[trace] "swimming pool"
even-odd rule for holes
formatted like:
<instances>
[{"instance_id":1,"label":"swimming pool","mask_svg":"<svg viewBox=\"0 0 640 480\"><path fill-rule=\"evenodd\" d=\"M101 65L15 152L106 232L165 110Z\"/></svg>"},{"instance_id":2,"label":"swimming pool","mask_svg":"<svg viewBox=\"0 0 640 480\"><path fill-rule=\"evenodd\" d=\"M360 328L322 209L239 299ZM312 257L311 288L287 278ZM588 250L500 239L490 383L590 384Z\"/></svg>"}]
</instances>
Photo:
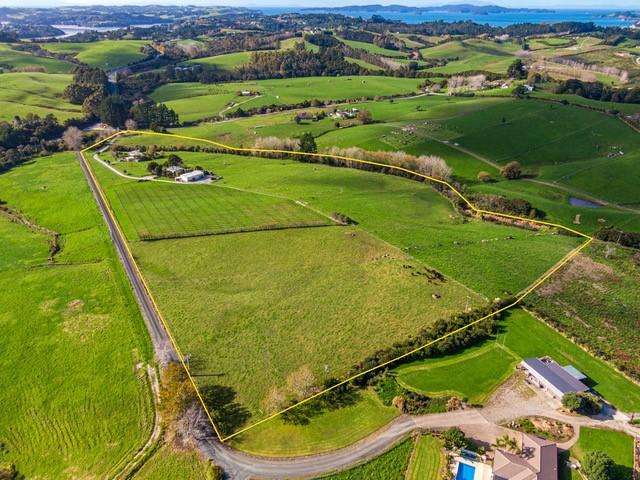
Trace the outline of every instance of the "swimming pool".
<instances>
[{"instance_id":1,"label":"swimming pool","mask_svg":"<svg viewBox=\"0 0 640 480\"><path fill-rule=\"evenodd\" d=\"M454 480L473 480L475 475L475 467L465 463L459 462L456 476Z\"/></svg>"}]
</instances>

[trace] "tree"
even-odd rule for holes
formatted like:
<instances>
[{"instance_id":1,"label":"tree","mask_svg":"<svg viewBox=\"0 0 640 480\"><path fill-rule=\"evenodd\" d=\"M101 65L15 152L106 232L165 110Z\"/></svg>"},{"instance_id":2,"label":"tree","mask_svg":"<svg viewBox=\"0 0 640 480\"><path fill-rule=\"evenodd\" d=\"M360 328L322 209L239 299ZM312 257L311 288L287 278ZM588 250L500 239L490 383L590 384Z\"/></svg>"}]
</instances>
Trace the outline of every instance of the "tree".
<instances>
[{"instance_id":1,"label":"tree","mask_svg":"<svg viewBox=\"0 0 640 480\"><path fill-rule=\"evenodd\" d=\"M466 448L468 445L468 440L463 432L457 427L452 427L442 432L442 437L444 444L445 448L450 449L455 449Z\"/></svg>"},{"instance_id":2,"label":"tree","mask_svg":"<svg viewBox=\"0 0 640 480\"><path fill-rule=\"evenodd\" d=\"M114 127L122 127L127 119L129 114L129 104L125 99L118 95L111 95L104 98L99 104L98 113L101 121Z\"/></svg>"},{"instance_id":3,"label":"tree","mask_svg":"<svg viewBox=\"0 0 640 480\"><path fill-rule=\"evenodd\" d=\"M178 155L174 154L170 154L167 159L166 165L169 166L178 166L183 165L183 160Z\"/></svg>"},{"instance_id":4,"label":"tree","mask_svg":"<svg viewBox=\"0 0 640 480\"><path fill-rule=\"evenodd\" d=\"M313 153L317 152L317 146L315 140L313 136L310 132L305 132L300 138L300 151L309 153Z\"/></svg>"},{"instance_id":5,"label":"tree","mask_svg":"<svg viewBox=\"0 0 640 480\"><path fill-rule=\"evenodd\" d=\"M357 115L357 119L364 125L369 124L373 122L373 118L371 112L367 110L363 109L358 111Z\"/></svg>"},{"instance_id":6,"label":"tree","mask_svg":"<svg viewBox=\"0 0 640 480\"><path fill-rule=\"evenodd\" d=\"M153 161L152 161L147 164L147 170L152 174L158 176L161 174L162 168L157 162Z\"/></svg>"},{"instance_id":7,"label":"tree","mask_svg":"<svg viewBox=\"0 0 640 480\"><path fill-rule=\"evenodd\" d=\"M582 403L580 398L576 392L569 392L564 394L562 398L562 405L568 410L573 412L577 412L580 410Z\"/></svg>"},{"instance_id":8,"label":"tree","mask_svg":"<svg viewBox=\"0 0 640 480\"><path fill-rule=\"evenodd\" d=\"M514 60L508 68L507 73L510 78L519 79L526 78L527 73L524 64L520 58Z\"/></svg>"},{"instance_id":9,"label":"tree","mask_svg":"<svg viewBox=\"0 0 640 480\"><path fill-rule=\"evenodd\" d=\"M165 368L162 373L160 393L160 416L170 438L175 438L176 433L179 423L189 407L195 402L195 394L193 388L183 367L179 363L171 362Z\"/></svg>"},{"instance_id":10,"label":"tree","mask_svg":"<svg viewBox=\"0 0 640 480\"><path fill-rule=\"evenodd\" d=\"M522 169L520 164L516 161L512 161L505 165L501 170L501 175L508 180L512 180L520 178L522 174Z\"/></svg>"},{"instance_id":11,"label":"tree","mask_svg":"<svg viewBox=\"0 0 640 480\"><path fill-rule=\"evenodd\" d=\"M477 176L477 179L482 182L487 183L491 181L492 179L491 175L488 172L484 171L480 171Z\"/></svg>"},{"instance_id":12,"label":"tree","mask_svg":"<svg viewBox=\"0 0 640 480\"><path fill-rule=\"evenodd\" d=\"M75 126L71 126L64 131L62 138L68 150L79 150L82 145L82 131Z\"/></svg>"},{"instance_id":13,"label":"tree","mask_svg":"<svg viewBox=\"0 0 640 480\"><path fill-rule=\"evenodd\" d=\"M133 119L130 118L125 121L125 128L128 130L136 130L137 128L137 122Z\"/></svg>"},{"instance_id":14,"label":"tree","mask_svg":"<svg viewBox=\"0 0 640 480\"><path fill-rule=\"evenodd\" d=\"M584 457L582 464L582 471L589 480L612 480L614 477L614 469L615 465L612 459L603 451L589 451Z\"/></svg>"}]
</instances>

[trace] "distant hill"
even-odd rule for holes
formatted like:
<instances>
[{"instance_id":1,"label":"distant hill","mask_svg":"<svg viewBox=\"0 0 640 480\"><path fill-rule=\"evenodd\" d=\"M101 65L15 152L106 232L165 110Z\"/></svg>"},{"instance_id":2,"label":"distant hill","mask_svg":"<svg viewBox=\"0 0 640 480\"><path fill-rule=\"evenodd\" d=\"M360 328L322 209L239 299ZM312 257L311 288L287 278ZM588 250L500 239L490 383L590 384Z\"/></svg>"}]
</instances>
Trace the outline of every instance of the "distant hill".
<instances>
[{"instance_id":1,"label":"distant hill","mask_svg":"<svg viewBox=\"0 0 640 480\"><path fill-rule=\"evenodd\" d=\"M375 4L371 5L355 5L331 8L338 12L344 11L355 12L359 11L364 12L385 12L414 13L418 14L428 12L468 13L479 15L483 15L501 13L536 12L534 13L554 12L554 10L542 9L520 8L509 8L496 5L453 4L437 6L416 7L401 5L384 5ZM322 10L322 8L306 8L300 10L307 11Z\"/></svg>"}]
</instances>

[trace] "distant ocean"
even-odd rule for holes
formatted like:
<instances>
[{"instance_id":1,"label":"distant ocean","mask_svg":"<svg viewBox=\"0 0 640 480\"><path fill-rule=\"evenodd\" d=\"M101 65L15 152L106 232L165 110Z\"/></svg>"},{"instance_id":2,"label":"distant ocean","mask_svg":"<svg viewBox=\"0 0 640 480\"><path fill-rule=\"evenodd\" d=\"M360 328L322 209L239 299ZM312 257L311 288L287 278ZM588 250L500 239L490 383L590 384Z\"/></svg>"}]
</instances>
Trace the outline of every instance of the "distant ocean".
<instances>
[{"instance_id":1,"label":"distant ocean","mask_svg":"<svg viewBox=\"0 0 640 480\"><path fill-rule=\"evenodd\" d=\"M522 23L555 23L567 21L590 22L600 26L618 26L622 27L631 26L632 21L606 16L616 10L579 10L561 9L548 12L513 12L489 14L484 15L467 13L435 12L426 12L422 14L381 10L379 11L346 10L324 9L320 8L311 10L305 9L305 13L339 13L347 16L369 18L375 14L391 20L400 20L406 23L419 23L440 20L450 22L470 20L476 23L502 27ZM270 7L257 9L268 15L298 12L301 8L289 7Z\"/></svg>"}]
</instances>

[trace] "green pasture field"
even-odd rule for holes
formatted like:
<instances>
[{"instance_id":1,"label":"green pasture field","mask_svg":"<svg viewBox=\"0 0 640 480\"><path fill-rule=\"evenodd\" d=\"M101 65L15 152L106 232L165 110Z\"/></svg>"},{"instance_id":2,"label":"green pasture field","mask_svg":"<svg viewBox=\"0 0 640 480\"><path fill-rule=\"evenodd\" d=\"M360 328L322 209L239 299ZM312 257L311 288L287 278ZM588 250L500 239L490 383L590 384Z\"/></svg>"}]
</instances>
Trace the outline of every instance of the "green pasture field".
<instances>
[{"instance_id":1,"label":"green pasture field","mask_svg":"<svg viewBox=\"0 0 640 480\"><path fill-rule=\"evenodd\" d=\"M224 177L219 184L301 200L326 213L341 212L358 221L366 230L400 248L410 255L490 298L512 294L526 287L571 249L579 244L578 239L546 232L533 232L474 220L468 221L455 214L448 202L433 190L419 183L391 176L284 160L260 159L236 156L219 156L201 155L189 160ZM389 215L389 206L393 206L394 215ZM525 256L520 253L524 251L536 252ZM478 263L468 258L479 258Z\"/></svg>"},{"instance_id":2,"label":"green pasture field","mask_svg":"<svg viewBox=\"0 0 640 480\"><path fill-rule=\"evenodd\" d=\"M198 83L174 83L161 86L150 95L155 101L165 103L179 114L181 119L190 121L213 116L220 114L224 107L231 102L238 104L228 110L232 111L240 107L246 110L255 107L274 104L279 105L293 104L315 99L324 100L338 100L359 98L365 96L407 94L417 91L419 82L415 79L374 76L346 76L344 77L311 77L284 79L276 79L226 83L213 85L205 85ZM259 96L245 97L236 94L243 90L258 92Z\"/></svg>"},{"instance_id":3,"label":"green pasture field","mask_svg":"<svg viewBox=\"0 0 640 480\"><path fill-rule=\"evenodd\" d=\"M430 396L449 395L455 395L473 404L482 404L497 387L513 373L515 365L519 362L518 358L494 342L490 342L485 345L468 349L458 354L445 356L440 358L432 358L403 365L394 370L398 383L405 388ZM456 375L451 375L452 369L455 369Z\"/></svg>"},{"instance_id":4,"label":"green pasture field","mask_svg":"<svg viewBox=\"0 0 640 480\"><path fill-rule=\"evenodd\" d=\"M605 111L617 110L626 114L640 113L640 105L636 104L609 102L604 102L585 98L578 95L566 94L557 94L545 91L536 90L529 95L534 98L539 98L545 100L566 101L574 105L587 107Z\"/></svg>"},{"instance_id":5,"label":"green pasture field","mask_svg":"<svg viewBox=\"0 0 640 480\"><path fill-rule=\"evenodd\" d=\"M334 224L329 219L290 200L233 189L203 184L195 185L153 181L139 182L131 180L109 190L109 199L120 218L120 223L127 237L131 241L219 234L254 230L320 226Z\"/></svg>"},{"instance_id":6,"label":"green pasture field","mask_svg":"<svg viewBox=\"0 0 640 480\"><path fill-rule=\"evenodd\" d=\"M141 52L141 48L150 42L143 40L102 40L94 42L56 42L42 43L41 47L55 53L64 53L74 55L77 60L94 67L98 67L107 70L128 65L144 59L146 55Z\"/></svg>"},{"instance_id":7,"label":"green pasture field","mask_svg":"<svg viewBox=\"0 0 640 480\"><path fill-rule=\"evenodd\" d=\"M459 134L455 141L472 151L501 164L514 160L518 161L526 168L534 170L543 165L555 165L605 156L616 146L627 151L637 148L640 143L635 132L617 119L598 112L569 105L563 105L527 100L511 100L463 115L444 122L447 128Z\"/></svg>"},{"instance_id":8,"label":"green pasture field","mask_svg":"<svg viewBox=\"0 0 640 480\"><path fill-rule=\"evenodd\" d=\"M374 392L363 391L356 403L312 417L307 425L284 423L280 416L251 429L228 441L235 447L253 454L285 457L321 453L345 447L354 443L386 425L399 414L397 408L384 406Z\"/></svg>"},{"instance_id":9,"label":"green pasture field","mask_svg":"<svg viewBox=\"0 0 640 480\"><path fill-rule=\"evenodd\" d=\"M60 233L61 250L52 264L48 260L48 237L31 233L25 226L0 220L0 230L12 256L11 262L0 261L0 328L4 334L0 339L0 368L3 373L0 400L4 410L0 420L1 461L16 464L19 472L27 478L110 477L144 444L152 428L153 408L145 371L136 369L136 364L150 361L152 353L139 312L83 175L73 154L63 153L33 160L0 175L0 189L3 201L38 225Z\"/></svg>"},{"instance_id":10,"label":"green pasture field","mask_svg":"<svg viewBox=\"0 0 640 480\"><path fill-rule=\"evenodd\" d=\"M47 73L69 73L73 66L71 63L51 58L39 57L28 52L21 51L14 49L12 44L4 43L0 43L0 64L6 64L18 69L32 67L41 67L45 69Z\"/></svg>"},{"instance_id":11,"label":"green pasture field","mask_svg":"<svg viewBox=\"0 0 640 480\"><path fill-rule=\"evenodd\" d=\"M340 41L349 46L356 49L360 49L376 55L380 55L386 57L392 57L406 58L407 56L406 52L395 50L383 48L371 43L359 41L349 40L337 37Z\"/></svg>"},{"instance_id":12,"label":"green pasture field","mask_svg":"<svg viewBox=\"0 0 640 480\"><path fill-rule=\"evenodd\" d=\"M252 52L247 51L238 52L194 59L184 62L186 64L197 64L209 67L216 67L223 70L231 70L238 66L248 63L250 59Z\"/></svg>"},{"instance_id":13,"label":"green pasture field","mask_svg":"<svg viewBox=\"0 0 640 480\"><path fill-rule=\"evenodd\" d=\"M428 68L429 71L452 74L475 70L480 70L497 73L506 73L508 66L516 59L515 54L520 47L512 43L500 43L479 39L470 39L468 40L456 40L420 50L422 55L426 59L446 58L450 60L445 66Z\"/></svg>"},{"instance_id":14,"label":"green pasture field","mask_svg":"<svg viewBox=\"0 0 640 480\"><path fill-rule=\"evenodd\" d=\"M422 434L416 441L407 472L406 476L407 480L440 480L441 470L446 460L444 455L442 442L438 439L428 434Z\"/></svg>"},{"instance_id":15,"label":"green pasture field","mask_svg":"<svg viewBox=\"0 0 640 480\"><path fill-rule=\"evenodd\" d=\"M581 53L573 59L588 64L593 64L605 67L615 67L621 70L626 70L629 74L629 79L632 83L637 80L640 73L640 65L635 61L638 56L637 51L633 54L625 50L614 47L610 47L605 49L598 49Z\"/></svg>"},{"instance_id":16,"label":"green pasture field","mask_svg":"<svg viewBox=\"0 0 640 480\"><path fill-rule=\"evenodd\" d=\"M536 38L529 40L529 50L537 50L551 48L562 48L576 44L576 41L572 38L562 36L564 37L546 37Z\"/></svg>"},{"instance_id":17,"label":"green pasture field","mask_svg":"<svg viewBox=\"0 0 640 480\"><path fill-rule=\"evenodd\" d=\"M389 451L370 461L369 462L345 471L333 475L322 477L323 479L332 480L404 480L411 453L414 443L411 439L407 439Z\"/></svg>"},{"instance_id":18,"label":"green pasture field","mask_svg":"<svg viewBox=\"0 0 640 480\"><path fill-rule=\"evenodd\" d=\"M506 319L500 322L498 341L506 348L522 358L533 357L550 356L562 365L571 364L585 374L593 385L594 390L618 408L627 412L636 412L640 410L640 386L632 382L614 370L610 365L599 359L594 357L548 326L523 310L517 309L508 312Z\"/></svg>"},{"instance_id":19,"label":"green pasture field","mask_svg":"<svg viewBox=\"0 0 640 480\"><path fill-rule=\"evenodd\" d=\"M547 165L540 168L539 179L564 185L579 192L622 205L637 208L640 204L640 192L635 184L631 179L640 174L640 153L636 144L637 133L629 128L627 133L632 136L618 137L620 141L614 146L622 146L623 155L611 158L605 156L584 160L555 165Z\"/></svg>"},{"instance_id":20,"label":"green pasture field","mask_svg":"<svg viewBox=\"0 0 640 480\"><path fill-rule=\"evenodd\" d=\"M199 458L198 454L192 451L174 451L172 446L164 445L146 461L141 468L135 475L135 480L163 480L168 478L184 480L213 480L213 474L209 465Z\"/></svg>"},{"instance_id":21,"label":"green pasture field","mask_svg":"<svg viewBox=\"0 0 640 480\"><path fill-rule=\"evenodd\" d=\"M533 181L515 181L501 180L500 176L494 175L495 181L488 183L475 182L471 187L471 191L500 195L512 198L520 198L528 201L537 209L545 214L545 220L568 226L587 234L592 234L604 226L613 226L632 231L640 231L640 214L605 206L596 207L576 206L570 204L570 197L585 199L589 199L588 195L578 192L571 194L560 185L556 187L552 185L540 184ZM576 223L577 214L579 218Z\"/></svg>"},{"instance_id":22,"label":"green pasture field","mask_svg":"<svg viewBox=\"0 0 640 480\"><path fill-rule=\"evenodd\" d=\"M640 272L633 259L635 251L612 245L599 242L589 247L588 251L576 258L571 265L561 270L548 285L541 287L530 301L535 310L554 320L555 325L580 343L592 350L602 352L623 370L640 378L640 352L637 347L640 343L640 334L637 327L637 320L640 316L640 299L637 294L638 285L640 281Z\"/></svg>"},{"instance_id":23,"label":"green pasture field","mask_svg":"<svg viewBox=\"0 0 640 480\"><path fill-rule=\"evenodd\" d=\"M83 116L80 106L71 104L62 98L64 89L71 81L71 76L66 74L51 74L32 72L22 72L20 73L6 73L1 75L2 85L0 92L0 120L10 121L16 116L25 117L27 113L37 114L42 117L52 113L60 122L72 118L79 118Z\"/></svg>"},{"instance_id":24,"label":"green pasture field","mask_svg":"<svg viewBox=\"0 0 640 480\"><path fill-rule=\"evenodd\" d=\"M561 56L572 56L596 50L605 50L609 48L605 45L602 45L603 40L597 37L585 36L575 37L568 43L553 45L545 49L535 49L534 54L536 58L551 58Z\"/></svg>"},{"instance_id":25,"label":"green pasture field","mask_svg":"<svg viewBox=\"0 0 640 480\"><path fill-rule=\"evenodd\" d=\"M302 368L311 370L314 378L321 382L330 377L342 377L352 365L368 354L416 331L437 319L457 312L466 300L471 306L480 304L478 297L452 281L436 282L413 272L425 272L424 267L401 252L356 227L327 227L311 229L295 229L134 243L133 250L179 345L199 366L192 369L202 389L219 385L233 388L238 402L252 414L251 423L264 417L268 411L267 397L273 389L286 390L286 380ZM240 424L226 427L227 434ZM436 293L442 296L437 301L431 297Z\"/></svg>"}]
</instances>

